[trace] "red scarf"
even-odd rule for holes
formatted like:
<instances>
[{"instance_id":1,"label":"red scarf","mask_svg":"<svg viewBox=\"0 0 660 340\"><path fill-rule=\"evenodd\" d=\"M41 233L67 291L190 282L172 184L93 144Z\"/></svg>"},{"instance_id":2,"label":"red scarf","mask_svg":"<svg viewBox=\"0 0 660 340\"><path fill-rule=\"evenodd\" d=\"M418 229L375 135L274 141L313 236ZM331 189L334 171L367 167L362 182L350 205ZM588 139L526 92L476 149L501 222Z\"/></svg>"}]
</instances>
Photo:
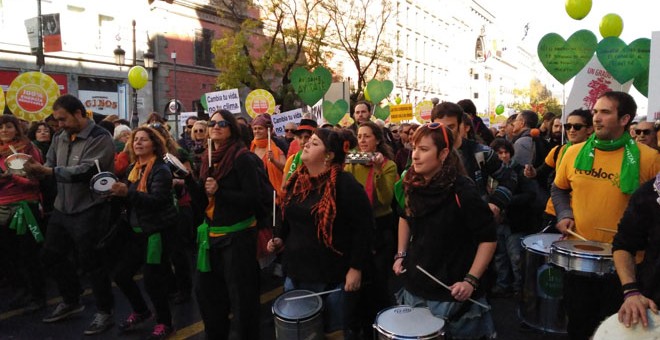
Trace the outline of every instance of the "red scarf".
<instances>
[{"instance_id":1,"label":"red scarf","mask_svg":"<svg viewBox=\"0 0 660 340\"><path fill-rule=\"evenodd\" d=\"M205 179L210 176L217 180L219 180L228 174L233 167L233 164L236 158L245 153L249 152L242 142L238 141L229 141L226 143L221 145L219 149L212 152L212 169L209 170L208 157L202 157L202 163L200 171L200 179Z\"/></svg>"},{"instance_id":2,"label":"red scarf","mask_svg":"<svg viewBox=\"0 0 660 340\"><path fill-rule=\"evenodd\" d=\"M28 148L29 145L32 145L28 139L24 138L20 140L15 140L9 143L4 143L0 142L0 155L5 158L8 156L14 154L10 147L10 145L19 153L32 154Z\"/></svg>"}]
</instances>

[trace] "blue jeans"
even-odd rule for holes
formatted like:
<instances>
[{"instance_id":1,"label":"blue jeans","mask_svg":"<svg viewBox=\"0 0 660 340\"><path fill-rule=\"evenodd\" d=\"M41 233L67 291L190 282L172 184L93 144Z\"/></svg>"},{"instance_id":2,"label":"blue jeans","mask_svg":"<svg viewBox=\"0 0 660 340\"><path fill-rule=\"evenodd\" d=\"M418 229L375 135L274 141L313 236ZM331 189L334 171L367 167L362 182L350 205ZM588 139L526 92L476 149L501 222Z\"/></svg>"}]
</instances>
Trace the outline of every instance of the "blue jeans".
<instances>
[{"instance_id":1,"label":"blue jeans","mask_svg":"<svg viewBox=\"0 0 660 340\"><path fill-rule=\"evenodd\" d=\"M347 294L343 289L345 283L332 284L322 283L300 282L290 278L291 277L286 277L284 284L284 290L285 292L296 289L303 289L315 292L319 292L341 288L342 290L321 296L323 300L323 310L324 332L329 333L340 330L346 330L347 322L346 323L347 311Z\"/></svg>"},{"instance_id":2,"label":"blue jeans","mask_svg":"<svg viewBox=\"0 0 660 340\"><path fill-rule=\"evenodd\" d=\"M510 227L504 224L497 225L497 246L494 258L494 262L497 275L496 284L496 289L503 291L511 287L514 292L520 292L522 285L522 270L521 265L522 247L521 240L524 234L520 233L512 233ZM513 278L510 277L512 273Z\"/></svg>"}]
</instances>

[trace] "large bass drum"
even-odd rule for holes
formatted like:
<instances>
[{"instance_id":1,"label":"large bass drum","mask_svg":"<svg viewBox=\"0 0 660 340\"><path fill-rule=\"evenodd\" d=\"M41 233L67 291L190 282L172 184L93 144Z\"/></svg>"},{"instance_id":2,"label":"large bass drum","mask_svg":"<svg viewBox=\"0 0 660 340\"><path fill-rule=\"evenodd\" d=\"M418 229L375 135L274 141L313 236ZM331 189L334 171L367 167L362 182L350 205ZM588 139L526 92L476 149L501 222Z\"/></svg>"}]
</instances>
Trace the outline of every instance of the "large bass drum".
<instances>
[{"instance_id":1,"label":"large bass drum","mask_svg":"<svg viewBox=\"0 0 660 340\"><path fill-rule=\"evenodd\" d=\"M322 340L325 338L322 313L323 305L321 297L317 296L313 296L292 300L286 299L315 293L308 290L291 290L280 295L273 304L272 308L272 312L274 316L276 339L287 340L291 339L300 340Z\"/></svg>"},{"instance_id":2,"label":"large bass drum","mask_svg":"<svg viewBox=\"0 0 660 340\"><path fill-rule=\"evenodd\" d=\"M602 275L615 272L612 255L612 245L608 243L597 242L593 241L571 240L564 240L553 243L551 247L550 260L553 264L563 268L568 271L575 271L589 274Z\"/></svg>"}]
</instances>

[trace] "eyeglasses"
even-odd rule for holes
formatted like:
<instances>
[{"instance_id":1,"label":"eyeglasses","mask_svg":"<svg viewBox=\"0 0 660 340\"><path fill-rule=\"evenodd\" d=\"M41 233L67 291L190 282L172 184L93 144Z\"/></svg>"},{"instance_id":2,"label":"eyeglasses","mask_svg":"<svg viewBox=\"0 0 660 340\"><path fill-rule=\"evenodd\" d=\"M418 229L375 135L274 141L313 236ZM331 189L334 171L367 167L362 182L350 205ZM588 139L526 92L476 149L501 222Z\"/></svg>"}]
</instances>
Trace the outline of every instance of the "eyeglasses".
<instances>
[{"instance_id":1,"label":"eyeglasses","mask_svg":"<svg viewBox=\"0 0 660 340\"><path fill-rule=\"evenodd\" d=\"M394 129L396 130L391 130L391 133L396 134L398 133L398 130Z\"/></svg>"},{"instance_id":2,"label":"eyeglasses","mask_svg":"<svg viewBox=\"0 0 660 340\"><path fill-rule=\"evenodd\" d=\"M439 128L442 128L443 135L444 137L445 144L448 148L449 144L448 137L445 125L441 123L437 122L433 122L435 123L429 123L425 126L432 130L435 130Z\"/></svg>"},{"instance_id":3,"label":"eyeglasses","mask_svg":"<svg viewBox=\"0 0 660 340\"><path fill-rule=\"evenodd\" d=\"M292 133L296 131L295 129L285 129L285 132L288 132L286 133L291 132Z\"/></svg>"},{"instance_id":4,"label":"eyeglasses","mask_svg":"<svg viewBox=\"0 0 660 340\"><path fill-rule=\"evenodd\" d=\"M642 135L646 136L651 134L653 131L650 129L636 129L634 130L636 135Z\"/></svg>"},{"instance_id":5,"label":"eyeglasses","mask_svg":"<svg viewBox=\"0 0 660 340\"><path fill-rule=\"evenodd\" d=\"M203 133L206 131L204 130L193 130L193 133Z\"/></svg>"},{"instance_id":6,"label":"eyeglasses","mask_svg":"<svg viewBox=\"0 0 660 340\"><path fill-rule=\"evenodd\" d=\"M564 125L564 129L567 130L567 131L572 129L572 127L575 131L579 131L583 128L587 126L583 124L577 124L565 123Z\"/></svg>"},{"instance_id":7,"label":"eyeglasses","mask_svg":"<svg viewBox=\"0 0 660 340\"><path fill-rule=\"evenodd\" d=\"M187 125L186 128L191 129L193 128L193 125Z\"/></svg>"},{"instance_id":8,"label":"eyeglasses","mask_svg":"<svg viewBox=\"0 0 660 340\"><path fill-rule=\"evenodd\" d=\"M212 120L208 122L208 127L210 128L214 128L217 124L217 126L222 128L227 127L230 125L227 121L224 120L220 121L216 121Z\"/></svg>"}]
</instances>

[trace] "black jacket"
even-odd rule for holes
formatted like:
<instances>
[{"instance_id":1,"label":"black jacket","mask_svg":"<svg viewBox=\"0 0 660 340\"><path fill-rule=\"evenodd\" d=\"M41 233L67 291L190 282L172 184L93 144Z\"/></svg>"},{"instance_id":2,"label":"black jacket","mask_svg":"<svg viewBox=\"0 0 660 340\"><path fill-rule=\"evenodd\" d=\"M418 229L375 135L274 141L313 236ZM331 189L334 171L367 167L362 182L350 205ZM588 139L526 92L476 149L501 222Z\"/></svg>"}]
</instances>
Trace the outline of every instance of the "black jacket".
<instances>
[{"instance_id":1,"label":"black jacket","mask_svg":"<svg viewBox=\"0 0 660 340\"><path fill-rule=\"evenodd\" d=\"M147 193L137 191L139 181L132 183L128 182L128 194L126 198L127 211L129 219L129 223L131 227L140 227L145 234L150 234L174 227L177 221L177 212L174 206L174 200L172 186L172 176L171 171L167 165L158 157L154 164L147 180ZM134 163L128 168L128 174L133 169Z\"/></svg>"},{"instance_id":2,"label":"black jacket","mask_svg":"<svg viewBox=\"0 0 660 340\"><path fill-rule=\"evenodd\" d=\"M628 251L634 256L637 251L645 251L644 259L637 267L637 281L644 296L651 298L656 304L660 304L660 205L657 200L659 196L653 189L654 180L650 180L639 187L631 197L623 216L618 225L618 231L613 240L613 251L622 250Z\"/></svg>"}]
</instances>

